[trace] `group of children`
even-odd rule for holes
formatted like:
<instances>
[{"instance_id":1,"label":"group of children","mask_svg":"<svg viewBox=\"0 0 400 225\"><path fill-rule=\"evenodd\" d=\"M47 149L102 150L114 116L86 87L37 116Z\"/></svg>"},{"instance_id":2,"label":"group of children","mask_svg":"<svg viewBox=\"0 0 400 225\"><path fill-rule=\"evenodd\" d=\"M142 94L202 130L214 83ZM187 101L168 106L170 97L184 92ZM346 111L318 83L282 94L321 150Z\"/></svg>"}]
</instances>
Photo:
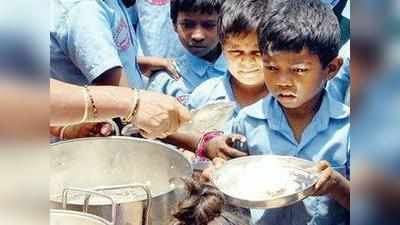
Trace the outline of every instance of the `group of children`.
<instances>
[{"instance_id":1,"label":"group of children","mask_svg":"<svg viewBox=\"0 0 400 225\"><path fill-rule=\"evenodd\" d=\"M157 38L167 37L165 42L157 40L175 51L161 55L174 58L173 66L182 78L173 77L161 59L152 61L149 66L154 68L148 81L141 75L137 55L149 52L144 42L137 38L135 30L152 37L144 25L151 22L142 20L139 8L145 3L126 0L107 0L103 1L72 1L57 6L58 21L54 21L53 31L51 35L51 72L54 77L66 81L81 84L96 82L112 84L126 76L131 87L144 88L173 96L192 110L215 100L228 100L237 104L234 113L221 132L209 132L200 136L181 134L171 135L169 142L186 147L203 157L228 159L243 154L256 155L265 154L288 155L320 162L321 176L313 196L288 207L266 210L250 210L253 224L348 224L349 192L349 169L350 151L349 146L350 110L345 101L349 90L348 60L343 68L343 59L338 55L341 44L341 32L338 20L330 6L319 0L214 0L148 0L152 6L164 7L164 15L170 16L173 30L161 31ZM238 134L247 139L241 149L232 149L232 135ZM132 11L127 8L137 6L134 16L128 16ZM209 217L207 223L194 222L189 224L211 224ZM174 38L167 32L176 32L178 38ZM84 14L79 21L73 14ZM85 17L97 18L93 24L93 18L85 21ZM176 219L185 214L176 213ZM104 32L107 26L112 32ZM212 194L216 199L220 198L218 194ZM340 70L339 79L335 77ZM171 47L179 44L179 48Z\"/></svg>"}]
</instances>

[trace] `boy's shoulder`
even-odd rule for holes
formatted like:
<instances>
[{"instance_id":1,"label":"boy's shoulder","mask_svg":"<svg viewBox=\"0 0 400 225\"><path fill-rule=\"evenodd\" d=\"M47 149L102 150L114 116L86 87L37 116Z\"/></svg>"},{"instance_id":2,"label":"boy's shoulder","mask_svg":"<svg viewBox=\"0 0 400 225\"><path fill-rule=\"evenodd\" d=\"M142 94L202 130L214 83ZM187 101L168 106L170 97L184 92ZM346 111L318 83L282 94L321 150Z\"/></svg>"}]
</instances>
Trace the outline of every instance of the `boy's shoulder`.
<instances>
[{"instance_id":1,"label":"boy's shoulder","mask_svg":"<svg viewBox=\"0 0 400 225\"><path fill-rule=\"evenodd\" d=\"M200 74L204 74L209 67L212 67L217 70L225 72L227 70L227 66L226 62L222 53L214 63L211 63L206 60L192 54L186 49L183 48L181 52L176 57L176 59L179 69L185 69L185 68L193 70Z\"/></svg>"},{"instance_id":2,"label":"boy's shoulder","mask_svg":"<svg viewBox=\"0 0 400 225\"><path fill-rule=\"evenodd\" d=\"M238 116L241 120L267 120L270 116L270 111L269 106L270 108L273 101L273 97L272 96L268 94L268 95L261 99L255 103L245 107L241 110Z\"/></svg>"},{"instance_id":3,"label":"boy's shoulder","mask_svg":"<svg viewBox=\"0 0 400 225\"><path fill-rule=\"evenodd\" d=\"M173 88L177 88L179 87L185 90L186 90L185 86L182 79L176 80L170 76L167 71L162 70L152 74L151 78L150 79L149 84L147 89L150 90L157 91L161 92L165 94L169 94L167 90Z\"/></svg>"},{"instance_id":4,"label":"boy's shoulder","mask_svg":"<svg viewBox=\"0 0 400 225\"><path fill-rule=\"evenodd\" d=\"M202 83L197 87L194 90L190 96L190 105L194 108L200 107L202 105L212 100L216 100L222 97L227 97L227 90L225 90L225 85L226 79L228 79L226 75L223 76L211 78L207 80Z\"/></svg>"},{"instance_id":5,"label":"boy's shoulder","mask_svg":"<svg viewBox=\"0 0 400 225\"><path fill-rule=\"evenodd\" d=\"M114 3L112 4L104 1L95 1L73 0L61 0L55 2L51 7L52 14L50 30L53 34L57 33L59 35L65 35L65 33L72 32L72 30L87 27L89 23L96 23L96 25L103 24L106 28L111 21L111 17L114 15L116 10L118 10Z\"/></svg>"},{"instance_id":6,"label":"boy's shoulder","mask_svg":"<svg viewBox=\"0 0 400 225\"><path fill-rule=\"evenodd\" d=\"M202 83L197 87L196 88L192 93L199 92L203 89L211 89L224 84L225 80L227 77L225 74L224 76L214 77L207 80Z\"/></svg>"}]
</instances>

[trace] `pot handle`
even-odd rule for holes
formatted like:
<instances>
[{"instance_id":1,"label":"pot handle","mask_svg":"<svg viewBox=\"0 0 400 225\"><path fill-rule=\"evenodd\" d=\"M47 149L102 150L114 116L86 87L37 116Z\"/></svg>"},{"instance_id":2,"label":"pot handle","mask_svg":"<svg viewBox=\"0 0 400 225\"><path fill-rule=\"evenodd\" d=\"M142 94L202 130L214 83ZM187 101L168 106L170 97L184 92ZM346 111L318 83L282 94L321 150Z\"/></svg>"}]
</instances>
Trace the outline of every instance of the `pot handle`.
<instances>
[{"instance_id":1,"label":"pot handle","mask_svg":"<svg viewBox=\"0 0 400 225\"><path fill-rule=\"evenodd\" d=\"M95 195L100 196L106 198L111 201L112 206L112 210L111 221L109 221L109 224L111 225L115 225L116 217L116 204L112 197L109 196L95 191L78 188L64 188L62 194L62 205L63 209L66 209L67 208L68 196L69 192L73 191L76 192L86 193L86 196L84 202L83 208L83 212L87 213L89 200L91 196L91 195Z\"/></svg>"},{"instance_id":2,"label":"pot handle","mask_svg":"<svg viewBox=\"0 0 400 225\"><path fill-rule=\"evenodd\" d=\"M139 188L145 191L146 195L146 206L143 225L148 225L149 220L150 212L152 201L152 197L151 192L147 185L137 184L129 184L127 185L119 185L113 186L99 187L94 189L97 191L114 190L118 189L133 188L131 189ZM86 203L86 198L85 200L85 205Z\"/></svg>"}]
</instances>

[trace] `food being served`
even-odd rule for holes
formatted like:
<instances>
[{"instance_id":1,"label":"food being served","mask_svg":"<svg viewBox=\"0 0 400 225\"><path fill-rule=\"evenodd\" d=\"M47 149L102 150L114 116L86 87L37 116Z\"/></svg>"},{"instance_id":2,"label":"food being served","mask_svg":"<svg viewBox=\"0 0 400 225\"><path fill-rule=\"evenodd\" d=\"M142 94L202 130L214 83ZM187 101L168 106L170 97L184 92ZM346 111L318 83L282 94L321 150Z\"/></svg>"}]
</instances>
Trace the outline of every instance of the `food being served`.
<instances>
[{"instance_id":1,"label":"food being served","mask_svg":"<svg viewBox=\"0 0 400 225\"><path fill-rule=\"evenodd\" d=\"M235 103L224 100L217 100L219 101L214 101L206 104L198 109L192 111L192 120L179 128L177 132L188 133L202 133L213 130L221 130L224 126L227 120L231 117L233 113L235 108Z\"/></svg>"}]
</instances>

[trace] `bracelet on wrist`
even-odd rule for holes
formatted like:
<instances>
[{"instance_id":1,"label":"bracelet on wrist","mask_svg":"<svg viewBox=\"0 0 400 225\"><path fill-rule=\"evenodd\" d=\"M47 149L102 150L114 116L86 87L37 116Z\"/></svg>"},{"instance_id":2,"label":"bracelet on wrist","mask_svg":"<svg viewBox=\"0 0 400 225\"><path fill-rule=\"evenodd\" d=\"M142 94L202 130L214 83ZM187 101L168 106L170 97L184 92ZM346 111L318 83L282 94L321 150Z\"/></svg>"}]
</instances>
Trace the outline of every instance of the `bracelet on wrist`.
<instances>
[{"instance_id":1,"label":"bracelet on wrist","mask_svg":"<svg viewBox=\"0 0 400 225\"><path fill-rule=\"evenodd\" d=\"M197 145L196 151L196 155L200 157L206 158L206 149L209 142L216 137L217 137L223 134L223 132L222 131L218 131L214 130L216 131L212 131L204 133L200 139Z\"/></svg>"}]
</instances>

